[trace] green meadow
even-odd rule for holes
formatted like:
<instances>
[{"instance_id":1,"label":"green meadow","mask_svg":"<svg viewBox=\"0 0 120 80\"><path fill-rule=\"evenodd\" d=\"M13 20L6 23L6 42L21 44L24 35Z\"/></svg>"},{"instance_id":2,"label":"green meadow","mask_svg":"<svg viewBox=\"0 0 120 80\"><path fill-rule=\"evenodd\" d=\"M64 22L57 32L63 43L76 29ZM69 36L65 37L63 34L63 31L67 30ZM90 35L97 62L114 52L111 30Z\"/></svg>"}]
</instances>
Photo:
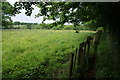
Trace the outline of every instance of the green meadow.
<instances>
[{"instance_id":1,"label":"green meadow","mask_svg":"<svg viewBox=\"0 0 120 80\"><path fill-rule=\"evenodd\" d=\"M2 73L2 77L5 78L64 78L68 77L69 59L70 55L69 54L75 51L75 50L79 45L82 42L90 35L91 35L96 32L90 31L79 31L79 33L75 33L75 31L73 30L29 30L25 29L23 30L3 30L2 33Z\"/></svg>"}]
</instances>

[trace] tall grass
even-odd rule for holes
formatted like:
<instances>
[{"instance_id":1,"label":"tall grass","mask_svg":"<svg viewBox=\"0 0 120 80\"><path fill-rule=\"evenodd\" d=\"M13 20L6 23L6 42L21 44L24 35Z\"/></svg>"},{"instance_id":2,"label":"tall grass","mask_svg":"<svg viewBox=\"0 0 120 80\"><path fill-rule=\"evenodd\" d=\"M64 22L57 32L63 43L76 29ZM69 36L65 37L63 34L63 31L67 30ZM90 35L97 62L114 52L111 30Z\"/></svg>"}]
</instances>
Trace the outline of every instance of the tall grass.
<instances>
[{"instance_id":1,"label":"tall grass","mask_svg":"<svg viewBox=\"0 0 120 80\"><path fill-rule=\"evenodd\" d=\"M68 66L69 56L70 52L74 52L77 47L79 46L79 43L83 42L87 37L88 36L94 33L95 32L86 31L82 31L79 33L75 33L74 31L58 30L3 30L2 44L3 48L2 47L3 52L2 56L3 66L3 70L2 68L3 74L3 78L62 78L68 77L67 70L68 72Z\"/></svg>"}]
</instances>

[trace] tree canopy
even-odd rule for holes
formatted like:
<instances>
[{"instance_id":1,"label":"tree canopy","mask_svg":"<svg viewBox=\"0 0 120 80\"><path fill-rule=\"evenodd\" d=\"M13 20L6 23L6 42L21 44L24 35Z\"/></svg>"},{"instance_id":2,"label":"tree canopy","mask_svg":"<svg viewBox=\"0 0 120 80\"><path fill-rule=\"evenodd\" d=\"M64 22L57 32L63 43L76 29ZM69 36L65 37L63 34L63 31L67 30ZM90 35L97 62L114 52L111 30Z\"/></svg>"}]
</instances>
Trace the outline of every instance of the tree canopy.
<instances>
[{"instance_id":1,"label":"tree canopy","mask_svg":"<svg viewBox=\"0 0 120 80\"><path fill-rule=\"evenodd\" d=\"M2 2L2 12L1 10L2 14L2 26L5 26L5 28L9 28L7 27L13 24L12 23L11 17L13 14L13 9L14 9L12 5L8 2Z\"/></svg>"},{"instance_id":2,"label":"tree canopy","mask_svg":"<svg viewBox=\"0 0 120 80\"><path fill-rule=\"evenodd\" d=\"M118 3L103 3L93 2L89 3L83 2L16 2L14 6L15 6L14 9L15 14L20 13L20 9L25 9L26 11L26 15L30 16L32 12L33 8L32 5L34 5L40 8L40 10L38 14L39 15L35 15L37 16L35 17L44 16L43 22L44 21L47 19L50 20L55 20L55 25L59 24L63 24L67 22L68 23L72 23L76 26L77 25L81 22L87 22L91 21L91 23L93 23L95 27L106 26L108 24L110 25L112 29L114 28L116 30L118 29L120 16L119 17L120 12L118 11L120 8L120 4ZM117 26L117 29L116 28Z\"/></svg>"}]
</instances>

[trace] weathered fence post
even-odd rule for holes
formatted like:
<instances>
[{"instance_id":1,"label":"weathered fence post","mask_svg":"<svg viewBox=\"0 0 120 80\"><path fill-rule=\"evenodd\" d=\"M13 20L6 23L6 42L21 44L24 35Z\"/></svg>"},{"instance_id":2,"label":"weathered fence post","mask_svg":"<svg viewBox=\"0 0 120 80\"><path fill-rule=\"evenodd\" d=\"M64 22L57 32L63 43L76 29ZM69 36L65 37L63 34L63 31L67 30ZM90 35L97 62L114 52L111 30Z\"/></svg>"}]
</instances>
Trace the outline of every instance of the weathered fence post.
<instances>
[{"instance_id":1,"label":"weathered fence post","mask_svg":"<svg viewBox=\"0 0 120 80\"><path fill-rule=\"evenodd\" d=\"M84 51L83 52L86 57L86 42L83 43L84 47Z\"/></svg>"},{"instance_id":2,"label":"weathered fence post","mask_svg":"<svg viewBox=\"0 0 120 80\"><path fill-rule=\"evenodd\" d=\"M77 54L78 50L77 52L78 49L76 47L76 50L74 54L74 60L73 65L75 69L76 66L76 62Z\"/></svg>"},{"instance_id":3,"label":"weathered fence post","mask_svg":"<svg viewBox=\"0 0 120 80\"><path fill-rule=\"evenodd\" d=\"M83 54L83 43L82 43L79 45L78 54L77 64L80 65L81 57L82 52Z\"/></svg>"},{"instance_id":4,"label":"weathered fence post","mask_svg":"<svg viewBox=\"0 0 120 80\"><path fill-rule=\"evenodd\" d=\"M80 43L78 50L77 47L75 53L71 53L70 58L70 64L69 75L69 79L71 80L72 78L73 76L74 78L74 73L75 75L77 71L77 75L78 79L81 78L85 77L89 68L89 60L88 62L89 58L88 56L91 51L90 52L90 48L92 48L92 45L94 50L97 49L97 48L101 34L102 31L99 31L92 36L88 36L87 40L85 41L87 42Z\"/></svg>"},{"instance_id":5,"label":"weathered fence post","mask_svg":"<svg viewBox=\"0 0 120 80\"><path fill-rule=\"evenodd\" d=\"M71 54L70 62L70 66L69 75L69 79L71 80L72 75L73 63L74 57L74 53Z\"/></svg>"},{"instance_id":6,"label":"weathered fence post","mask_svg":"<svg viewBox=\"0 0 120 80\"><path fill-rule=\"evenodd\" d=\"M95 39L94 46L93 51L94 49L94 53L96 53L100 39L102 30L98 30L95 35Z\"/></svg>"},{"instance_id":7,"label":"weathered fence post","mask_svg":"<svg viewBox=\"0 0 120 80\"><path fill-rule=\"evenodd\" d=\"M89 54L90 48L90 41L92 38L90 35L87 39L87 54Z\"/></svg>"},{"instance_id":8,"label":"weathered fence post","mask_svg":"<svg viewBox=\"0 0 120 80\"><path fill-rule=\"evenodd\" d=\"M77 60L77 72L78 78L81 78L83 74L83 70L81 69L83 69L82 65L83 67L84 57L84 42L80 44L79 47Z\"/></svg>"},{"instance_id":9,"label":"weathered fence post","mask_svg":"<svg viewBox=\"0 0 120 80\"><path fill-rule=\"evenodd\" d=\"M95 34L92 36L92 45L94 45L96 37Z\"/></svg>"}]
</instances>

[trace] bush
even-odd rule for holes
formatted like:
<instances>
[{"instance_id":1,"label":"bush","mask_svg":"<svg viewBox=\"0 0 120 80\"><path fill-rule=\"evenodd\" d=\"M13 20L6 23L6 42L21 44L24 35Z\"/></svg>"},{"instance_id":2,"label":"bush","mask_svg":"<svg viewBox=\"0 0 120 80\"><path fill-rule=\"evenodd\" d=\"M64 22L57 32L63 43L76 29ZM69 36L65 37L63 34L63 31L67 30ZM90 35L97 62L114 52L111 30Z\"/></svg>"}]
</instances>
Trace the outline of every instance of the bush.
<instances>
[{"instance_id":1,"label":"bush","mask_svg":"<svg viewBox=\"0 0 120 80\"><path fill-rule=\"evenodd\" d=\"M74 28L74 26L72 25L67 25L65 26L64 26L63 30L73 30Z\"/></svg>"},{"instance_id":2,"label":"bush","mask_svg":"<svg viewBox=\"0 0 120 80\"><path fill-rule=\"evenodd\" d=\"M64 28L60 25L56 26L55 26L51 29L56 30L62 30Z\"/></svg>"}]
</instances>

